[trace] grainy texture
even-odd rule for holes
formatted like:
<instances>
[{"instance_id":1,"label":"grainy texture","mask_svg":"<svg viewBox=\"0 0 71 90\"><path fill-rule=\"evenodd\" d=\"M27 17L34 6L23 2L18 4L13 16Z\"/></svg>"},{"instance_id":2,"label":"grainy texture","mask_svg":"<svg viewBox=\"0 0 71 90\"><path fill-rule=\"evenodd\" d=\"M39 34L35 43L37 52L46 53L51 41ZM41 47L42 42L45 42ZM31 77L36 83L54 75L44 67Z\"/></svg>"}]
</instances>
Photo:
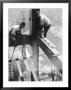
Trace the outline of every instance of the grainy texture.
<instances>
[{"instance_id":1,"label":"grainy texture","mask_svg":"<svg viewBox=\"0 0 71 90\"><path fill-rule=\"evenodd\" d=\"M62 53L62 9L59 9L59 8L54 8L54 9L53 8L49 8L49 9L43 9L44 8L40 9L40 13L41 13L47 16L47 17L49 17L50 20L51 22L51 26L47 34L47 38L56 46L56 49L61 53ZM30 9L27 8L27 9L22 8L20 9L20 8L10 8L8 9L8 32L11 28L13 25L17 25L20 24L22 21L25 21L26 23L24 30L22 32L23 34L27 32L30 32L30 22L29 22L29 14L30 14ZM31 80L30 77L28 77L28 75L31 75L31 70L29 70L31 68L31 64L28 64L29 62L28 61L30 61L30 63L32 63L33 60L29 58L34 54L32 54L32 47L27 45L25 46L25 48L23 48L23 51L25 51L23 52L24 57L27 57L28 59L25 58L23 61L22 52L21 51L22 51L22 46L18 46L18 47L16 47L15 52L14 51L13 60L15 60L16 58L19 58L20 60L19 62L20 62L21 68L23 73L22 74L23 77L27 77L24 79L26 81L26 79L27 79L27 81L30 81ZM55 74L56 73L56 75L58 74L57 69L54 66L53 63L49 59L44 53L42 50L39 49L40 50L40 53L39 53L39 79L40 81L52 81L54 79L51 77L53 72ZM8 59L10 60L12 56L12 52L13 52L13 47L9 47L9 55L8 55ZM14 61L13 61L13 66L15 71L12 71L15 72L16 71L18 73L17 66L16 66L16 63L14 63ZM17 78L18 80L21 80L21 77L19 77L17 76ZM28 69L28 71L26 71L27 70L27 67L30 67L30 68ZM56 79L55 80L57 80L57 76L55 76ZM26 64L26 67L24 63L28 63ZM43 52L43 54L41 52ZM29 73L28 71L30 71ZM27 78L29 78L29 80ZM58 79L58 81L60 80ZM25 72L24 72L25 71Z\"/></svg>"}]
</instances>

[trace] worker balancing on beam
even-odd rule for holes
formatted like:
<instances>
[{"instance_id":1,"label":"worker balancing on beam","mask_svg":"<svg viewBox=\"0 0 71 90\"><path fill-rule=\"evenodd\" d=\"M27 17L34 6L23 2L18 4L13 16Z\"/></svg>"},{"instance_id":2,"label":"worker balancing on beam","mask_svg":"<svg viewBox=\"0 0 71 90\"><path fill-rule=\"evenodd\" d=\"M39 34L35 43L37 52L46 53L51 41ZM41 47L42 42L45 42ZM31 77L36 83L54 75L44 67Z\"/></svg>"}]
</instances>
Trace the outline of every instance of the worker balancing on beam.
<instances>
[{"instance_id":1,"label":"worker balancing on beam","mask_svg":"<svg viewBox=\"0 0 71 90\"><path fill-rule=\"evenodd\" d=\"M23 48L25 49L23 41L24 42L26 42L22 40L25 40L25 35L22 34L22 30L24 30L25 24L25 22L21 22L20 25L16 25L12 26L11 30L9 32L9 47L14 46L14 48L12 56L13 58L14 51L15 51L15 47L17 47L19 45L23 45L22 48L22 55L24 59L23 52L25 55ZM11 59L12 59L12 58L11 58Z\"/></svg>"},{"instance_id":2,"label":"worker balancing on beam","mask_svg":"<svg viewBox=\"0 0 71 90\"><path fill-rule=\"evenodd\" d=\"M46 38L47 33L51 26L51 23L49 18L45 15L41 13L40 14L40 9L38 9L37 12L37 16L40 17L40 27L39 36L43 38Z\"/></svg>"}]
</instances>

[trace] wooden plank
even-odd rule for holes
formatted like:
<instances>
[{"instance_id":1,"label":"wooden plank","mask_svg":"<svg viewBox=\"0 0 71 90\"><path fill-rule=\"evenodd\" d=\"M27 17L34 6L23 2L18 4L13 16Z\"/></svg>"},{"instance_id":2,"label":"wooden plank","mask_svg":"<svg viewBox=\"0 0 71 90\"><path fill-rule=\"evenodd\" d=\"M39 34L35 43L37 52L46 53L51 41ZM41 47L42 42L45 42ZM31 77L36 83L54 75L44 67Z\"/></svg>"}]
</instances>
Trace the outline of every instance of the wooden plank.
<instances>
[{"instance_id":1,"label":"wooden plank","mask_svg":"<svg viewBox=\"0 0 71 90\"><path fill-rule=\"evenodd\" d=\"M60 56L57 55L60 54L55 48L50 46L45 40L46 39L39 39L39 45L44 52L47 56L54 64L59 71L62 70L62 60Z\"/></svg>"}]
</instances>

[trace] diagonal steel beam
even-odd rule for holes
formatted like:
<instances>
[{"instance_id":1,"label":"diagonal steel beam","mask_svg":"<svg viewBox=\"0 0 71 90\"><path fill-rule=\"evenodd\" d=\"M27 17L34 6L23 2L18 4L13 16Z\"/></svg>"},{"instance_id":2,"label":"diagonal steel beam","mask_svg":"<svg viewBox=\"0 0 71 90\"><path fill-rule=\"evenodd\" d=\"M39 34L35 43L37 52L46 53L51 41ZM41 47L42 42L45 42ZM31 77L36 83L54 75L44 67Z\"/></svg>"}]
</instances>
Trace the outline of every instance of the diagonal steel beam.
<instances>
[{"instance_id":1,"label":"diagonal steel beam","mask_svg":"<svg viewBox=\"0 0 71 90\"><path fill-rule=\"evenodd\" d=\"M39 38L39 45L44 52L47 56L54 64L56 68L60 71L62 70L62 60L60 56L58 55L59 53L55 48L50 46L47 41L46 42L44 38L42 39ZM52 44L52 46L53 46L53 45Z\"/></svg>"}]
</instances>

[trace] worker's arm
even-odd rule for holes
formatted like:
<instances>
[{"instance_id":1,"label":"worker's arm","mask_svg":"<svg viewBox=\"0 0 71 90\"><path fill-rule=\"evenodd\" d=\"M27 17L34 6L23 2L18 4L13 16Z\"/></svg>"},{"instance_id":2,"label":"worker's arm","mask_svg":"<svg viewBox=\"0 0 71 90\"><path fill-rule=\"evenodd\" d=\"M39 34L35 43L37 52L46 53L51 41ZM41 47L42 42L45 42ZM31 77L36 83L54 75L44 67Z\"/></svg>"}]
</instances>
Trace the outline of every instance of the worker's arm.
<instances>
[{"instance_id":1,"label":"worker's arm","mask_svg":"<svg viewBox=\"0 0 71 90\"><path fill-rule=\"evenodd\" d=\"M11 28L10 32L9 30L9 42L12 42L13 44L13 41L16 41L16 36L17 38L16 34L16 30L14 28Z\"/></svg>"},{"instance_id":2,"label":"worker's arm","mask_svg":"<svg viewBox=\"0 0 71 90\"><path fill-rule=\"evenodd\" d=\"M48 31L51 25L50 24L46 25L46 23L44 26L44 30L47 31Z\"/></svg>"},{"instance_id":3,"label":"worker's arm","mask_svg":"<svg viewBox=\"0 0 71 90\"><path fill-rule=\"evenodd\" d=\"M46 25L45 23L44 28L44 37L46 37L48 31L51 25L50 24Z\"/></svg>"}]
</instances>

